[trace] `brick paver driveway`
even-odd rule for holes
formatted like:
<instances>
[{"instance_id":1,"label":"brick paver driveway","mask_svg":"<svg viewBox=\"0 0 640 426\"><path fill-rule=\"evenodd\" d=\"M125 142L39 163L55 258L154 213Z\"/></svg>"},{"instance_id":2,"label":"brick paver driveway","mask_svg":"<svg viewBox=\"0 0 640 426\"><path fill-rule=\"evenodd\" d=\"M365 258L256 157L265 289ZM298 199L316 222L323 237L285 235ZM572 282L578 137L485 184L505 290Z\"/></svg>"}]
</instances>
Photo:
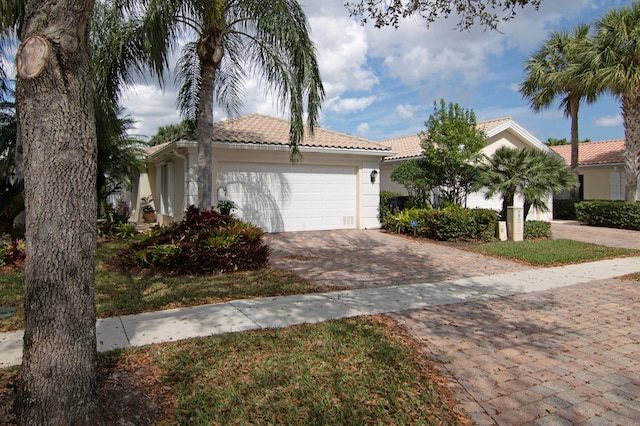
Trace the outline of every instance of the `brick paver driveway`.
<instances>
[{"instance_id":1,"label":"brick paver driveway","mask_svg":"<svg viewBox=\"0 0 640 426\"><path fill-rule=\"evenodd\" d=\"M435 363L448 380L463 408L478 425L561 425L582 424L605 425L640 425L640 282L625 280L605 280L547 291L504 297L490 301L455 304L399 313L392 316L407 328L420 344L425 357ZM488 258L437 244L419 242L375 231L339 231L270 235L268 241L273 250L272 263L295 271L302 276L320 284L337 287L360 287L435 281L518 270L529 267L517 263ZM640 232L594 229L570 223L553 226L558 237L640 249Z\"/></svg>"},{"instance_id":2,"label":"brick paver driveway","mask_svg":"<svg viewBox=\"0 0 640 426\"><path fill-rule=\"evenodd\" d=\"M445 280L523 270L533 267L514 262L491 258L432 242L407 238L377 230L346 230L342 231L321 231L268 234L266 239L272 251L269 262L275 266L294 271L302 277L321 285L336 288L357 288L403 284L437 282Z\"/></svg>"}]
</instances>

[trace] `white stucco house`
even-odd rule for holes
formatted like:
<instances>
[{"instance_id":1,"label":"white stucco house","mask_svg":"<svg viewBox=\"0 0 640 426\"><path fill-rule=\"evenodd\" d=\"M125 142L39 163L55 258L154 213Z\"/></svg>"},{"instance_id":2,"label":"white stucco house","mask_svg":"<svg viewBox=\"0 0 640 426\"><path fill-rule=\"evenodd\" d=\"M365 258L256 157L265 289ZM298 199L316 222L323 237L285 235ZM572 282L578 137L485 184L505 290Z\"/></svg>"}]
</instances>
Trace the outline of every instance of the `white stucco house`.
<instances>
[{"instance_id":1,"label":"white stucco house","mask_svg":"<svg viewBox=\"0 0 640 426\"><path fill-rule=\"evenodd\" d=\"M403 187L389 180L391 172L400 162L421 156L420 134L377 142L317 127L313 135L307 134L300 148L303 157L301 161L292 164L288 145L290 121L258 114L252 114L213 124L213 194L214 205L221 200L232 200L236 206L235 215L270 232L342 229L370 229L379 227L379 195L381 190L406 193ZM147 149L147 171L141 174L132 192L132 201L139 200L132 207L132 220L141 220L140 197L152 195L159 223L164 224L181 219L187 206L197 203L197 141L176 140ZM549 151L548 147L509 118L477 123L488 137L484 153L490 156L499 146L526 147ZM486 201L483 194L479 193L468 197L468 207L500 209L501 200L496 197ZM551 214L532 211L527 219L550 220Z\"/></svg>"},{"instance_id":2,"label":"white stucco house","mask_svg":"<svg viewBox=\"0 0 640 426\"><path fill-rule=\"evenodd\" d=\"M500 147L505 146L516 148L527 148L538 149L551 153L549 147L509 117L498 119L478 122L478 129L484 131L487 137L486 144L482 151L485 155L490 156ZM388 146L397 154L385 157L380 166L381 174L381 191L392 191L406 194L405 188L401 185L392 181L390 177L393 170L401 163L410 159L414 159L422 157L421 138L420 134L409 135L409 136L381 141L382 145ZM484 208L501 210L501 199L495 196L487 200L483 192L478 192L469 195L467 199L467 208ZM527 218L529 220L551 220L552 212L539 212L532 208ZM516 205L522 207L524 201L521 196L516 198ZM549 194L547 205L552 208L552 194Z\"/></svg>"},{"instance_id":3,"label":"white stucco house","mask_svg":"<svg viewBox=\"0 0 640 426\"><path fill-rule=\"evenodd\" d=\"M251 114L214 124L213 157L214 204L224 199L233 201L237 207L235 215L270 232L340 229L362 229L379 227L378 215L380 184L378 176L381 159L393 154L390 148L364 139L316 127L313 135L306 134L300 149L303 159L292 164L288 145L290 125L289 121L257 114ZM178 140L149 148L147 152L147 173L142 173L131 199L138 200L143 196L152 195L159 223L164 224L181 219L186 206L197 203L197 145L196 141ZM139 220L139 200L132 218Z\"/></svg>"}]
</instances>

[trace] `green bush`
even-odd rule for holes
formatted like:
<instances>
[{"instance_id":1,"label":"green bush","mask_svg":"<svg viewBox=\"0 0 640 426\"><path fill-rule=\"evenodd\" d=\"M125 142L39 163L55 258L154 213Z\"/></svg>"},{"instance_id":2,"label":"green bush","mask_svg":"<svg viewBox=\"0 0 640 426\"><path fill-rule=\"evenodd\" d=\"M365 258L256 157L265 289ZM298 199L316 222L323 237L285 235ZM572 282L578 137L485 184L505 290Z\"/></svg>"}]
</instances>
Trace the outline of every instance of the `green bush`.
<instances>
[{"instance_id":1,"label":"green bush","mask_svg":"<svg viewBox=\"0 0 640 426\"><path fill-rule=\"evenodd\" d=\"M553 219L576 220L576 214L575 205L580 201L575 201L567 199L553 199Z\"/></svg>"},{"instance_id":2,"label":"green bush","mask_svg":"<svg viewBox=\"0 0 640 426\"><path fill-rule=\"evenodd\" d=\"M576 204L576 219L587 225L636 230L640 230L640 202L613 201L607 200L588 200Z\"/></svg>"},{"instance_id":3,"label":"green bush","mask_svg":"<svg viewBox=\"0 0 640 426\"><path fill-rule=\"evenodd\" d=\"M1 245L0 246L0 267L3 267L7 265L8 261L8 253L9 249L7 246Z\"/></svg>"},{"instance_id":4,"label":"green bush","mask_svg":"<svg viewBox=\"0 0 640 426\"><path fill-rule=\"evenodd\" d=\"M395 232L425 237L442 241L472 241L476 240L489 241L494 237L498 217L496 211L483 209L465 209L457 207L442 208L410 209L394 214L390 222L391 227ZM417 224L417 227L412 226Z\"/></svg>"},{"instance_id":5,"label":"green bush","mask_svg":"<svg viewBox=\"0 0 640 426\"><path fill-rule=\"evenodd\" d=\"M386 227L391 219L394 213L389 207L389 199L395 197L403 196L403 194L395 192L389 191L381 191L380 194L379 218L381 223L383 227Z\"/></svg>"},{"instance_id":6,"label":"green bush","mask_svg":"<svg viewBox=\"0 0 640 426\"><path fill-rule=\"evenodd\" d=\"M548 239L552 237L551 223L546 221L524 221L524 239Z\"/></svg>"},{"instance_id":7,"label":"green bush","mask_svg":"<svg viewBox=\"0 0 640 426\"><path fill-rule=\"evenodd\" d=\"M124 267L153 268L178 275L193 275L242 270L253 270L265 267L268 261L269 249L263 241L264 232L255 226L243 222L230 215L222 215L214 210L201 210L191 205L186 211L184 219L167 227L158 228L147 238L142 241L134 243L119 257Z\"/></svg>"}]
</instances>

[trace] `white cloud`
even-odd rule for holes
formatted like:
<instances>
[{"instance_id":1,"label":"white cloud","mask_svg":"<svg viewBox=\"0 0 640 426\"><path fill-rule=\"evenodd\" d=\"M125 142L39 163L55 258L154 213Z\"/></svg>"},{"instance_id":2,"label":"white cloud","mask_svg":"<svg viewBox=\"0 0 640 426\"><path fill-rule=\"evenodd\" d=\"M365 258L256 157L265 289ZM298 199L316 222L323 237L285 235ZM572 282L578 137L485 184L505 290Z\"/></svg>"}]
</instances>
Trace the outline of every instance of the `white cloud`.
<instances>
[{"instance_id":1,"label":"white cloud","mask_svg":"<svg viewBox=\"0 0 640 426\"><path fill-rule=\"evenodd\" d=\"M168 91L164 92L156 86L145 84L137 84L127 88L123 94L122 101L123 105L126 105L125 114L130 115L136 122L130 133L146 136L150 137L156 133L158 127L170 124L178 123L182 119L177 111L176 104L177 92L173 91Z\"/></svg>"},{"instance_id":2,"label":"white cloud","mask_svg":"<svg viewBox=\"0 0 640 426\"><path fill-rule=\"evenodd\" d=\"M594 125L600 127L613 127L623 125L623 119L622 115L618 114L619 115L606 116L600 117L594 121Z\"/></svg>"},{"instance_id":3,"label":"white cloud","mask_svg":"<svg viewBox=\"0 0 640 426\"><path fill-rule=\"evenodd\" d=\"M327 102L327 108L334 112L341 113L351 113L361 111L368 107L376 100L376 96L370 96L368 97L358 98L332 99Z\"/></svg>"},{"instance_id":4,"label":"white cloud","mask_svg":"<svg viewBox=\"0 0 640 426\"><path fill-rule=\"evenodd\" d=\"M357 134L361 136L365 136L368 135L370 129L370 125L367 123L362 123L358 125L357 130Z\"/></svg>"},{"instance_id":5,"label":"white cloud","mask_svg":"<svg viewBox=\"0 0 640 426\"><path fill-rule=\"evenodd\" d=\"M415 113L423 108L421 106L417 105L403 104L405 105L398 105L395 110L397 114L401 118L405 120L411 120L415 117Z\"/></svg>"}]
</instances>

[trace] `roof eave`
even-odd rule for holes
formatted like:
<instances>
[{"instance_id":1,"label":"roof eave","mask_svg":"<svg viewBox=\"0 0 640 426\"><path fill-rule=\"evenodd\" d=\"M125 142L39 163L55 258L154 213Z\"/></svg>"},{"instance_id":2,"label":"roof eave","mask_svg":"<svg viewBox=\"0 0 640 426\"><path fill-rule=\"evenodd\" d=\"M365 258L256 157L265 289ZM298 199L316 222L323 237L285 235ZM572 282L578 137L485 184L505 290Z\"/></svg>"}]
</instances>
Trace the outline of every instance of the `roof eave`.
<instances>
[{"instance_id":1,"label":"roof eave","mask_svg":"<svg viewBox=\"0 0 640 426\"><path fill-rule=\"evenodd\" d=\"M369 155L378 157L383 156L395 155L397 153L387 150L370 149L358 148L345 148L323 147L319 147L299 146L301 153L335 153L355 155ZM274 144L266 144L235 142L230 142L214 141L212 145L217 148L246 150L267 151L278 151L287 152L291 149L288 145Z\"/></svg>"}]
</instances>

